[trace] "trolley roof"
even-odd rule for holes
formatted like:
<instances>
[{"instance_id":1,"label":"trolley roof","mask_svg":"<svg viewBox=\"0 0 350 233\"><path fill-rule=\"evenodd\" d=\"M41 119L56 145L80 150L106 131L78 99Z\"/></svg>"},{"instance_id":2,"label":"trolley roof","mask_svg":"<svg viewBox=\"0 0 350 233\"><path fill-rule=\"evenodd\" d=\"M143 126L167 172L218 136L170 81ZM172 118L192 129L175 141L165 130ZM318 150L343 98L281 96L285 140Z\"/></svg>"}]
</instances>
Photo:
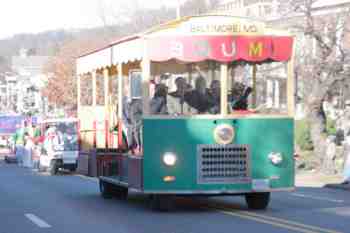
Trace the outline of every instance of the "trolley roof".
<instances>
[{"instance_id":1,"label":"trolley roof","mask_svg":"<svg viewBox=\"0 0 350 233\"><path fill-rule=\"evenodd\" d=\"M81 56L77 60L77 73L82 74L119 64L142 60L145 56L152 61L161 62L175 59L184 62L197 62L207 60L215 60L221 62L229 62L241 60L252 62L275 61L287 61L291 58L293 47L293 38L288 31L274 30L267 27L264 22L250 19L225 15L202 15L196 16L186 17L159 25L139 34L111 42L109 45Z\"/></svg>"}]
</instances>

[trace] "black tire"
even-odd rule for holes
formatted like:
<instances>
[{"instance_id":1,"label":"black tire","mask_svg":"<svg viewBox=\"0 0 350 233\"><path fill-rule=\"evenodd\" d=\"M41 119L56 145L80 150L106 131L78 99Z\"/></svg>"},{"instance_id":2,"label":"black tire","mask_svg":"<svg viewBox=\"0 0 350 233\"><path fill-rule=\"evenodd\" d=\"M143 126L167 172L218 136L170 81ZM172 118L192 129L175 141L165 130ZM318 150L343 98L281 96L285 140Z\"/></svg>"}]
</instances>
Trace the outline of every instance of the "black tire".
<instances>
[{"instance_id":1,"label":"black tire","mask_svg":"<svg viewBox=\"0 0 350 233\"><path fill-rule=\"evenodd\" d=\"M128 195L128 188L119 186L114 186L112 187L113 195L116 196L117 198L124 199L122 200L127 199Z\"/></svg>"},{"instance_id":2,"label":"black tire","mask_svg":"<svg viewBox=\"0 0 350 233\"><path fill-rule=\"evenodd\" d=\"M113 190L113 189L112 185L104 181L100 180L99 181L99 185L101 196L106 199L108 199L112 198Z\"/></svg>"},{"instance_id":3,"label":"black tire","mask_svg":"<svg viewBox=\"0 0 350 233\"><path fill-rule=\"evenodd\" d=\"M77 168L77 167L75 164L73 167L72 165L69 169L70 172L72 173L76 172Z\"/></svg>"},{"instance_id":4,"label":"black tire","mask_svg":"<svg viewBox=\"0 0 350 233\"><path fill-rule=\"evenodd\" d=\"M68 170L72 173L75 173L76 172L76 168L72 168Z\"/></svg>"},{"instance_id":5,"label":"black tire","mask_svg":"<svg viewBox=\"0 0 350 233\"><path fill-rule=\"evenodd\" d=\"M56 160L52 160L50 164L49 171L50 175L57 175L58 173L58 165Z\"/></svg>"},{"instance_id":6,"label":"black tire","mask_svg":"<svg viewBox=\"0 0 350 233\"><path fill-rule=\"evenodd\" d=\"M270 193L250 193L245 195L246 202L248 206L249 209L261 210L266 209L270 201Z\"/></svg>"},{"instance_id":7,"label":"black tire","mask_svg":"<svg viewBox=\"0 0 350 233\"><path fill-rule=\"evenodd\" d=\"M167 195L152 195L151 198L151 208L156 211L159 211L164 212L169 211L173 208L173 204L171 196Z\"/></svg>"}]
</instances>

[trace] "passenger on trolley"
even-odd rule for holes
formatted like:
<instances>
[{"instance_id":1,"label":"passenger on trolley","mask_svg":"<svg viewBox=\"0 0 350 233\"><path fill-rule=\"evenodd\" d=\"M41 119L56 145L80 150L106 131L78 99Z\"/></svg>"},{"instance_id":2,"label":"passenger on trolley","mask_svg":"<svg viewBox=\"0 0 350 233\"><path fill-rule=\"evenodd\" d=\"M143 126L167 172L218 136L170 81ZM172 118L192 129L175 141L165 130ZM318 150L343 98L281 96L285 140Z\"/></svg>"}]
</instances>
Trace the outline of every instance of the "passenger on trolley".
<instances>
[{"instance_id":1,"label":"passenger on trolley","mask_svg":"<svg viewBox=\"0 0 350 233\"><path fill-rule=\"evenodd\" d=\"M193 108L194 112L201 114L208 112L210 104L209 99L209 92L207 88L206 87L207 85L206 80L203 76L199 75L196 80L195 83L195 89L185 94L185 99L186 103Z\"/></svg>"},{"instance_id":2,"label":"passenger on trolley","mask_svg":"<svg viewBox=\"0 0 350 233\"><path fill-rule=\"evenodd\" d=\"M161 84L156 84L155 89L154 97L152 99L150 103L150 110L151 114L157 115L158 114L163 115L168 114L167 103L167 93L168 91L166 85L159 83Z\"/></svg>"},{"instance_id":3,"label":"passenger on trolley","mask_svg":"<svg viewBox=\"0 0 350 233\"><path fill-rule=\"evenodd\" d=\"M210 104L209 113L212 114L216 114L220 113L220 91L221 93L220 81L218 80L213 80L210 85L209 94L209 100Z\"/></svg>"},{"instance_id":4,"label":"passenger on trolley","mask_svg":"<svg viewBox=\"0 0 350 233\"><path fill-rule=\"evenodd\" d=\"M178 77L175 81L176 88L177 88L175 92L169 93L167 97L167 103L168 113L171 115L183 115L189 108L188 104L185 101L185 94L188 90L188 86L185 79L182 77Z\"/></svg>"}]
</instances>

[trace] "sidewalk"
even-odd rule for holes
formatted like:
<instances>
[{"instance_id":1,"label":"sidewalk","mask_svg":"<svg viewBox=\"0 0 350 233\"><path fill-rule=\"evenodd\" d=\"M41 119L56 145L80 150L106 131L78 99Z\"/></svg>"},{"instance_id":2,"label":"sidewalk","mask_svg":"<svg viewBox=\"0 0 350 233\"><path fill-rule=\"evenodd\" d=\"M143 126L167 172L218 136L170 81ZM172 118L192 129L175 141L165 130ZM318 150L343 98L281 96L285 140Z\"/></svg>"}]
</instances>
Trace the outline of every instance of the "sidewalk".
<instances>
[{"instance_id":1,"label":"sidewalk","mask_svg":"<svg viewBox=\"0 0 350 233\"><path fill-rule=\"evenodd\" d=\"M350 191L350 183L346 183L348 184L327 184L325 187L329 188L338 189L349 191Z\"/></svg>"},{"instance_id":2,"label":"sidewalk","mask_svg":"<svg viewBox=\"0 0 350 233\"><path fill-rule=\"evenodd\" d=\"M326 175L315 172L301 172L296 175L296 180L295 182L297 187L323 187L336 189L349 190L350 192L350 184L340 184L344 181L341 175Z\"/></svg>"}]
</instances>

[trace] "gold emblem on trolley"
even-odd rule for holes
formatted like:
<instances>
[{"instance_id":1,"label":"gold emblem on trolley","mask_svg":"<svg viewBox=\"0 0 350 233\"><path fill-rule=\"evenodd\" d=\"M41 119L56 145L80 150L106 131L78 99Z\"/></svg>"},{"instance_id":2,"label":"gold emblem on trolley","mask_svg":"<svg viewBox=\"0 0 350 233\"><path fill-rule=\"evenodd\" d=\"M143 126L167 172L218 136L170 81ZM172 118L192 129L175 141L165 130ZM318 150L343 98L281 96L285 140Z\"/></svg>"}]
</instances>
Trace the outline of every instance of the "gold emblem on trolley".
<instances>
[{"instance_id":1,"label":"gold emblem on trolley","mask_svg":"<svg viewBox=\"0 0 350 233\"><path fill-rule=\"evenodd\" d=\"M214 131L214 138L217 144L226 145L232 143L234 139L235 135L235 132L234 127L228 124L221 124L215 128Z\"/></svg>"}]
</instances>

